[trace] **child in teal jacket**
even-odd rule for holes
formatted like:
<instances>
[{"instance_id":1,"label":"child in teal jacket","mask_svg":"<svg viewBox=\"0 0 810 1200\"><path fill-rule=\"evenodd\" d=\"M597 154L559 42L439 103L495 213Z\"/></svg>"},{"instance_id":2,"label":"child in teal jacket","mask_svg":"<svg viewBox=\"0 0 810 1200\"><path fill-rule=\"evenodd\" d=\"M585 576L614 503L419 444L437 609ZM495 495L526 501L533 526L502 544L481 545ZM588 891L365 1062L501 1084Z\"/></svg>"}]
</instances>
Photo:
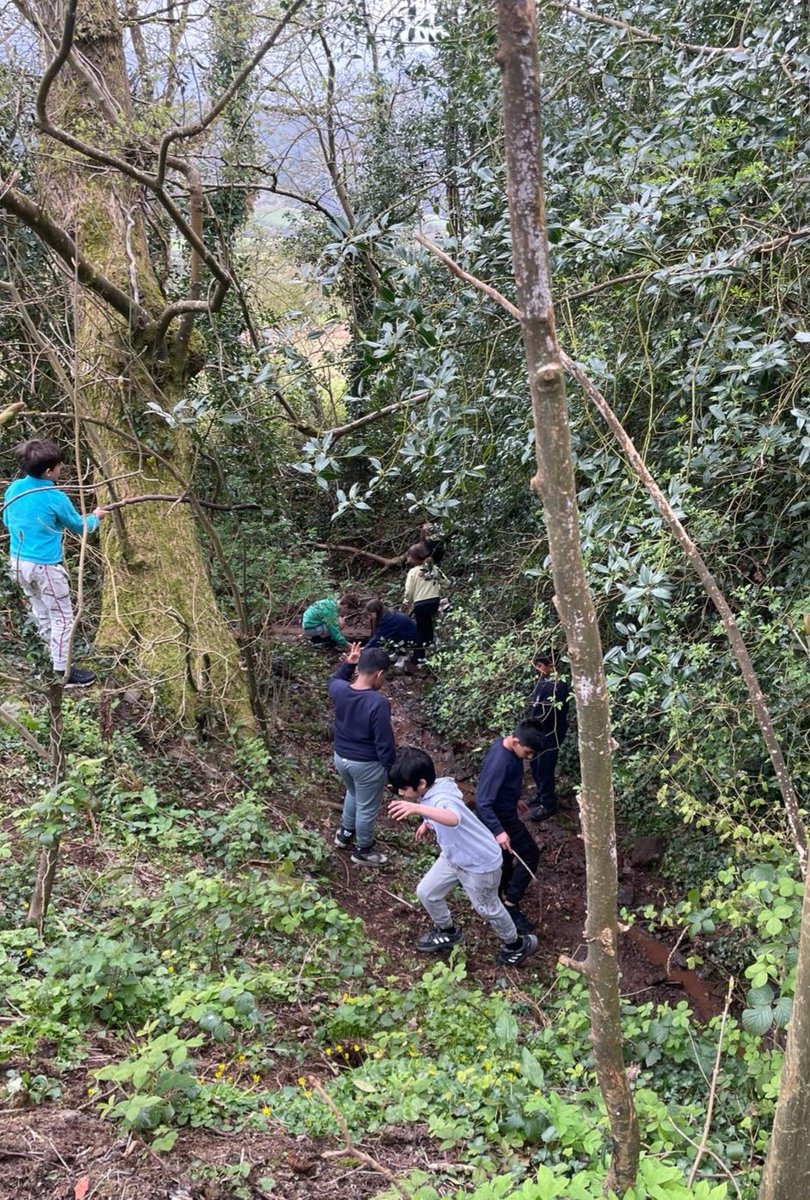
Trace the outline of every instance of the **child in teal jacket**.
<instances>
[{"instance_id":1,"label":"child in teal jacket","mask_svg":"<svg viewBox=\"0 0 810 1200\"><path fill-rule=\"evenodd\" d=\"M85 518L77 511L65 493L56 486L61 470L63 451L54 441L34 439L19 444L15 449L21 476L10 484L3 497L3 522L10 534L11 575L23 590L33 613L39 633L49 647L54 670L68 686L88 686L96 680L93 672L74 667L65 678L70 637L74 622L69 577L63 565L63 533L68 530L79 536L96 531L106 510L100 506Z\"/></svg>"}]
</instances>

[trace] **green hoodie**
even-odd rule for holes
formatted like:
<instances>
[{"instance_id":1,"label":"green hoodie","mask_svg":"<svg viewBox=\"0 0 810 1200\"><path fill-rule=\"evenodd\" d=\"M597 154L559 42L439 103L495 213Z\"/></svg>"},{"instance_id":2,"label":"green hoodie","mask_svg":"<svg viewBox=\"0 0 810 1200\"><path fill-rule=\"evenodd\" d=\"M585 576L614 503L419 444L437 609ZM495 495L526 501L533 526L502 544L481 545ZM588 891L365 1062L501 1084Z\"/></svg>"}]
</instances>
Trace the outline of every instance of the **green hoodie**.
<instances>
[{"instance_id":1,"label":"green hoodie","mask_svg":"<svg viewBox=\"0 0 810 1200\"><path fill-rule=\"evenodd\" d=\"M302 618L302 625L305 630L310 630L322 625L327 629L332 640L340 647L348 645L347 640L340 631L338 605L334 599L326 598L313 603L305 611Z\"/></svg>"}]
</instances>

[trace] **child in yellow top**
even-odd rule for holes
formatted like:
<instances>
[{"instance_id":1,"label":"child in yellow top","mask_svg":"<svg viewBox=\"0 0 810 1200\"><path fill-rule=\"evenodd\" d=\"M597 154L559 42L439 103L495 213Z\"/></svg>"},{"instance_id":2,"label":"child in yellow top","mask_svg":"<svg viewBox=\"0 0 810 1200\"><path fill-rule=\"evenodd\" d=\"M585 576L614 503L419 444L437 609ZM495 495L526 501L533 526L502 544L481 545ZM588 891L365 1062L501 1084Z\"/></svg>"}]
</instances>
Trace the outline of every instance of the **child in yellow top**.
<instances>
[{"instance_id":1,"label":"child in yellow top","mask_svg":"<svg viewBox=\"0 0 810 1200\"><path fill-rule=\"evenodd\" d=\"M430 552L423 542L411 546L407 553L406 557L411 566L406 577L404 607L406 612L411 612L417 628L417 645L413 657L415 662L423 662L425 655L425 647L434 641L434 620L440 604L442 582L446 582L444 575L430 560Z\"/></svg>"}]
</instances>

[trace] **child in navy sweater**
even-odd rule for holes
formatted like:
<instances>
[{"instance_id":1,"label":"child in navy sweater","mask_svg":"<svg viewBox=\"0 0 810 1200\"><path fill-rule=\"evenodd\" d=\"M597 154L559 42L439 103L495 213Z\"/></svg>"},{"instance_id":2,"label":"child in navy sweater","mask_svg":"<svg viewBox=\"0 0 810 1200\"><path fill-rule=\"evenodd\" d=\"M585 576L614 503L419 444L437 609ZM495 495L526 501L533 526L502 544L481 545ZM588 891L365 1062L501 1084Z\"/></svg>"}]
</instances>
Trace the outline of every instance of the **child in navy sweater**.
<instances>
[{"instance_id":1,"label":"child in navy sweater","mask_svg":"<svg viewBox=\"0 0 810 1200\"><path fill-rule=\"evenodd\" d=\"M361 649L360 643L352 643L344 661L330 677L328 688L334 707L334 765L346 789L341 824L335 835L335 846L348 849L355 842L352 862L377 866L387 863L387 856L375 846L375 825L389 769L395 758L395 746L389 701L381 693L386 671L391 666L388 654L379 647Z\"/></svg>"},{"instance_id":2,"label":"child in navy sweater","mask_svg":"<svg viewBox=\"0 0 810 1200\"><path fill-rule=\"evenodd\" d=\"M476 791L476 810L479 818L493 834L503 853L503 870L500 889L505 905L519 932L530 932L535 926L520 910L519 906L539 862L538 847L518 813L518 805L522 792L524 776L524 764L542 749L545 743L541 723L530 719L518 723L512 735L493 740L483 762Z\"/></svg>"}]
</instances>

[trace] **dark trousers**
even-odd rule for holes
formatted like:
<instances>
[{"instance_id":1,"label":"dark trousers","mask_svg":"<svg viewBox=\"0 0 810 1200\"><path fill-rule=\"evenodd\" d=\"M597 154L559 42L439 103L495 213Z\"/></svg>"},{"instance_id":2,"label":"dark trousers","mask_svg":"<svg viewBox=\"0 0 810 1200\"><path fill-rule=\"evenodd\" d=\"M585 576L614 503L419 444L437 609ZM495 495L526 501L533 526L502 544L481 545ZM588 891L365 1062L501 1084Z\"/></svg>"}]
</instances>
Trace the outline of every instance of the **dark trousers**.
<instances>
[{"instance_id":1,"label":"dark trousers","mask_svg":"<svg viewBox=\"0 0 810 1200\"><path fill-rule=\"evenodd\" d=\"M440 606L440 597L416 602L413 607L413 616L417 629L417 646L414 651L413 657L415 661L422 661L425 656L424 647L432 643L434 639L434 620Z\"/></svg>"},{"instance_id":2,"label":"dark trousers","mask_svg":"<svg viewBox=\"0 0 810 1200\"><path fill-rule=\"evenodd\" d=\"M550 809L557 808L557 801L555 787L555 772L559 751L557 747L552 747L542 751L530 760L530 768L536 787L536 794L531 803L532 808L540 807Z\"/></svg>"},{"instance_id":3,"label":"dark trousers","mask_svg":"<svg viewBox=\"0 0 810 1200\"><path fill-rule=\"evenodd\" d=\"M498 817L504 830L508 834L513 848L527 866L525 866L508 851L503 850L503 866L500 889L500 895L505 902L517 906L522 899L531 880L530 871L536 875L539 858L539 850L528 829L516 812L508 815L498 812Z\"/></svg>"}]
</instances>

